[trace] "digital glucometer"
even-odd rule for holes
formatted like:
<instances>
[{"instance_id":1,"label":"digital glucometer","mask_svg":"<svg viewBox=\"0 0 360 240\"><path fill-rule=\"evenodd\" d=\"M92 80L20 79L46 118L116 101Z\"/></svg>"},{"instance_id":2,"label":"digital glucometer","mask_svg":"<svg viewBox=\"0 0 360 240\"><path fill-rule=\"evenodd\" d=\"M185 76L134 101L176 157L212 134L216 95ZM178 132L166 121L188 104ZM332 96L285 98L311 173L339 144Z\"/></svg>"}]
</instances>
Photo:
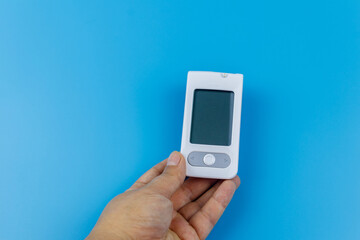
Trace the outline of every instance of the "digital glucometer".
<instances>
[{"instance_id":1,"label":"digital glucometer","mask_svg":"<svg viewBox=\"0 0 360 240\"><path fill-rule=\"evenodd\" d=\"M241 110L242 98L243 78L243 74L233 74L212 72L190 71L188 74L186 92L181 151L186 160L186 175L194 177L224 179L228 179L232 178L237 174L238 168Z\"/></svg>"}]
</instances>

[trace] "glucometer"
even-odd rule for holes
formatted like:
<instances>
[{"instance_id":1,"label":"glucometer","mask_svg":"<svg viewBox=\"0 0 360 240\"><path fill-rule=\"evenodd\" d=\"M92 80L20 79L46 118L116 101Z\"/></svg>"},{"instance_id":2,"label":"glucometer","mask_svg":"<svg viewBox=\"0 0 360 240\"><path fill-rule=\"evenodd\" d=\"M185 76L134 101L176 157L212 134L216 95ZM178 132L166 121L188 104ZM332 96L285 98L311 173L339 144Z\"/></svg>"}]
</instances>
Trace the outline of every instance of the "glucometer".
<instances>
[{"instance_id":1,"label":"glucometer","mask_svg":"<svg viewBox=\"0 0 360 240\"><path fill-rule=\"evenodd\" d=\"M186 92L184 115L181 148L181 152L184 156L186 160L186 175L193 177L224 179L229 179L236 176L238 169L238 163L240 132L241 108L242 100L243 74L233 74L213 72L191 71L188 74Z\"/></svg>"}]
</instances>

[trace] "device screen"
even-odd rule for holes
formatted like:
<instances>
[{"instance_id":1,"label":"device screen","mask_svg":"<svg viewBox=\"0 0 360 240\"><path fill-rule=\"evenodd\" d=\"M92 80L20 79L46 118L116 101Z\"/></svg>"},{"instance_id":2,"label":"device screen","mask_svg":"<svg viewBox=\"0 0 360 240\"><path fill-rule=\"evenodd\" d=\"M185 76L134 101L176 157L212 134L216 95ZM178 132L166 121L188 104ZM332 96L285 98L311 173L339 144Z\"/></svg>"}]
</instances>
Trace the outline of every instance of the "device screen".
<instances>
[{"instance_id":1,"label":"device screen","mask_svg":"<svg viewBox=\"0 0 360 240\"><path fill-rule=\"evenodd\" d=\"M193 107L190 140L191 143L200 144L229 146L231 143L231 139L233 115L234 95L235 94L231 91L197 89L194 92Z\"/></svg>"}]
</instances>

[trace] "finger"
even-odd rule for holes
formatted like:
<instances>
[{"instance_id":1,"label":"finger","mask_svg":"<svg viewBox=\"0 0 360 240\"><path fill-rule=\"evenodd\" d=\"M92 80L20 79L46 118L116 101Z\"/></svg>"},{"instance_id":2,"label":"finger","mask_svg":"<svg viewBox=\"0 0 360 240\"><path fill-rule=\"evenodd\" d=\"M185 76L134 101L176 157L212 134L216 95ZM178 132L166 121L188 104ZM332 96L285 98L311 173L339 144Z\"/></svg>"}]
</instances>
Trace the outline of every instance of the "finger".
<instances>
[{"instance_id":1,"label":"finger","mask_svg":"<svg viewBox=\"0 0 360 240\"><path fill-rule=\"evenodd\" d=\"M196 214L192 216L189 222L194 228L198 234L201 239L205 239L211 231L229 203L232 198L235 191L240 184L240 180L237 175L234 179L237 181L227 180L223 181L218 188L210 198L200 210Z\"/></svg>"},{"instance_id":2,"label":"finger","mask_svg":"<svg viewBox=\"0 0 360 240\"><path fill-rule=\"evenodd\" d=\"M223 181L219 181L209 189L195 201L191 202L190 202L183 207L179 210L177 211L187 220L189 220L194 214L200 210L211 197Z\"/></svg>"},{"instance_id":3,"label":"finger","mask_svg":"<svg viewBox=\"0 0 360 240\"><path fill-rule=\"evenodd\" d=\"M197 198L212 186L217 180L215 179L193 178L188 178L173 195L171 198L171 200L173 203L174 208L176 211L181 208L188 203L193 201L193 200Z\"/></svg>"},{"instance_id":4,"label":"finger","mask_svg":"<svg viewBox=\"0 0 360 240\"><path fill-rule=\"evenodd\" d=\"M162 174L152 180L146 187L148 190L156 192L170 199L170 198L181 185L184 181L186 172L185 160L182 154L177 151L172 152L167 161L167 164Z\"/></svg>"},{"instance_id":5,"label":"finger","mask_svg":"<svg viewBox=\"0 0 360 240\"><path fill-rule=\"evenodd\" d=\"M167 159L164 160L154 166L140 177L128 190L135 190L140 188L147 184L156 177L162 173L166 165Z\"/></svg>"},{"instance_id":6,"label":"finger","mask_svg":"<svg viewBox=\"0 0 360 240\"><path fill-rule=\"evenodd\" d=\"M174 216L171 223L170 228L173 232L175 232L177 236L181 239L194 239L194 240L199 238L197 235L197 234L193 227L178 213L174 211Z\"/></svg>"},{"instance_id":7,"label":"finger","mask_svg":"<svg viewBox=\"0 0 360 240\"><path fill-rule=\"evenodd\" d=\"M179 210L179 212L185 219L189 220L194 214L200 210L211 197L213 194L221 184L224 181L219 181L214 185L202 195L195 201L191 202L187 204ZM237 182L235 182L239 180L236 176L235 178L229 180L234 181L234 184L237 184Z\"/></svg>"}]
</instances>

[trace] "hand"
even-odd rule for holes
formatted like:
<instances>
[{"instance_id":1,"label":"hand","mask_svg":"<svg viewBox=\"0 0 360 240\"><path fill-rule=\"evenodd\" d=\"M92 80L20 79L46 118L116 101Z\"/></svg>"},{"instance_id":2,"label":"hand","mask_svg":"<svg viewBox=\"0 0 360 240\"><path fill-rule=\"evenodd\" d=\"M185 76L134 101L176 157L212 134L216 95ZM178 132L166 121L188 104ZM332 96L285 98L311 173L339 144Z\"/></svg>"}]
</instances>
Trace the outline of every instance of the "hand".
<instances>
[{"instance_id":1,"label":"hand","mask_svg":"<svg viewBox=\"0 0 360 240\"><path fill-rule=\"evenodd\" d=\"M87 239L92 240L143 239L205 239L208 235L222 214L229 203L235 191L240 184L240 180L238 176L230 180L223 180L192 178L188 178L185 182L185 158L178 152L173 152L169 158L156 165L137 180L130 189L111 200L102 213L98 221Z\"/></svg>"}]
</instances>

